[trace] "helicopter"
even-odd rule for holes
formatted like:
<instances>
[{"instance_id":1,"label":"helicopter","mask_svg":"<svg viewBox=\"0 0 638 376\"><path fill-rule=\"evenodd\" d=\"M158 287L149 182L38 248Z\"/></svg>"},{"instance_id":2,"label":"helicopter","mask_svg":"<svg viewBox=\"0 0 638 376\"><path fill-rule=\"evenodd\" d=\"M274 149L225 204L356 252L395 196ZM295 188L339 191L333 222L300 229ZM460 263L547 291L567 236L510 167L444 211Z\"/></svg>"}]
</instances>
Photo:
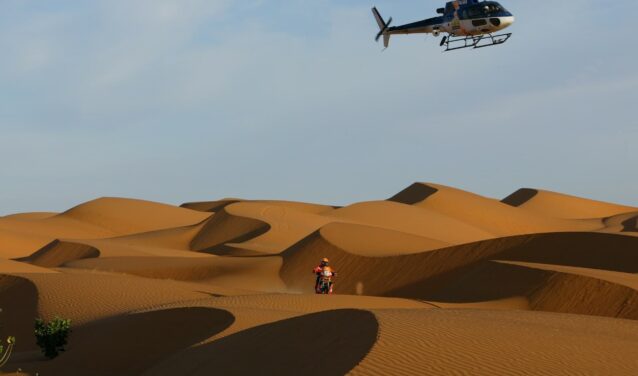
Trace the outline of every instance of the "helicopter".
<instances>
[{"instance_id":1,"label":"helicopter","mask_svg":"<svg viewBox=\"0 0 638 376\"><path fill-rule=\"evenodd\" d=\"M386 23L375 6L372 11L380 30L375 39L377 42L382 36L385 49L389 46L390 36L396 34L406 34L427 33L432 34L436 37L443 33L447 33L440 42L440 46L445 48L444 52L468 48L475 49L503 44L511 37L512 33L494 34L513 24L514 16L496 1L460 0L447 2L445 7L436 9L439 16L391 28L392 17Z\"/></svg>"}]
</instances>

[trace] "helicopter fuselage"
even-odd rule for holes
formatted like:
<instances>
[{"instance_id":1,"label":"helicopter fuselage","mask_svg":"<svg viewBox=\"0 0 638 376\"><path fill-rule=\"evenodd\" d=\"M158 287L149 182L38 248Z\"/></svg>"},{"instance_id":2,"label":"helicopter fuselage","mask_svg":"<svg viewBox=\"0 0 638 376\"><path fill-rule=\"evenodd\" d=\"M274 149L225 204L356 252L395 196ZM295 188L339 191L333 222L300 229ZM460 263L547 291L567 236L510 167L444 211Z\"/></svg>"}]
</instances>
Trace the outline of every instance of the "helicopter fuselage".
<instances>
[{"instance_id":1,"label":"helicopter fuselage","mask_svg":"<svg viewBox=\"0 0 638 376\"><path fill-rule=\"evenodd\" d=\"M443 15L416 22L394 27L390 27L384 32L387 34L403 34L430 33L436 35L443 33L447 33L451 36L470 36L494 33L506 28L514 22L514 16L502 6L498 3L494 1L487 1L479 2L475 0L468 0L464 1L456 1L448 2L445 8L441 8L436 11Z\"/></svg>"}]
</instances>

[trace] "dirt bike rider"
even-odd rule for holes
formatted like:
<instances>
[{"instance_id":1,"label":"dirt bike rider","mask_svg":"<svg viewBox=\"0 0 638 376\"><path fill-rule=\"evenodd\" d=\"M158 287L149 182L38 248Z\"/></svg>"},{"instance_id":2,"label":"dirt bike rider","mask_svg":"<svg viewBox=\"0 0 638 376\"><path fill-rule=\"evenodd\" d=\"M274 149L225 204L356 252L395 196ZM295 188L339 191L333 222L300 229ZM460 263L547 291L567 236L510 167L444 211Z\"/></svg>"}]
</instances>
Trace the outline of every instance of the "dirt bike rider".
<instances>
[{"instance_id":1,"label":"dirt bike rider","mask_svg":"<svg viewBox=\"0 0 638 376\"><path fill-rule=\"evenodd\" d=\"M313 273L316 275L315 292L319 294L321 293L320 288L322 276L326 274L328 275L328 278L332 276L336 276L337 275L336 271L332 269L329 265L329 258L323 258L318 266L313 269ZM332 287L333 283L330 279L330 293L332 293Z\"/></svg>"}]
</instances>

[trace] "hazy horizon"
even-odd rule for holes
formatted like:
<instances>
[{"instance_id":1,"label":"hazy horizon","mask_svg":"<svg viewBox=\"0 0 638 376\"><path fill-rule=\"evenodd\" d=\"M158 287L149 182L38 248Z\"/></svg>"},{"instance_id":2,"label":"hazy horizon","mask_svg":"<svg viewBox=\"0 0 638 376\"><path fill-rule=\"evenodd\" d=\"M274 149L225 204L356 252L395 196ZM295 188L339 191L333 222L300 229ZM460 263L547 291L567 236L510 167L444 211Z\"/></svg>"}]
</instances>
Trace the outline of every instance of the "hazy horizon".
<instances>
[{"instance_id":1,"label":"hazy horizon","mask_svg":"<svg viewBox=\"0 0 638 376\"><path fill-rule=\"evenodd\" d=\"M393 37L387 51L373 40L378 29L369 9L374 5L397 25L433 16L444 1L351 1L346 4L332 0L283 2L178 0L143 1L99 0L88 3L7 0L0 3L0 123L0 215L30 211L60 211L101 196L131 197L174 204L231 197L296 200L338 205L367 200L386 199L416 181L434 182L501 199L523 186L638 207L638 175L631 166L638 164L638 126L633 107L638 94L637 51L616 41L629 32L638 3L626 0L611 3L600 0L549 2L500 1L517 17L507 44L482 50L441 53L437 37L418 35Z\"/></svg>"}]
</instances>

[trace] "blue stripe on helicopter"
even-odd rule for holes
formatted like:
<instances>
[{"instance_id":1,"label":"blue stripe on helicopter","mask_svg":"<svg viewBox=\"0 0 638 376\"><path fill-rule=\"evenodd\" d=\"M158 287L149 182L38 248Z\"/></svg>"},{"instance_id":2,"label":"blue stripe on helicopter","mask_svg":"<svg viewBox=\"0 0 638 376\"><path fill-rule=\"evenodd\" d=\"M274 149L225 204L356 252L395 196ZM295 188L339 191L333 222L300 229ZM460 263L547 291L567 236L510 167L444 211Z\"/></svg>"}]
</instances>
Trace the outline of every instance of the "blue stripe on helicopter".
<instances>
[{"instance_id":1,"label":"blue stripe on helicopter","mask_svg":"<svg viewBox=\"0 0 638 376\"><path fill-rule=\"evenodd\" d=\"M388 28L388 31L398 31L421 28L443 24L445 22L451 22L454 18L452 14L444 16L431 18L425 20L403 25L399 26L393 27ZM459 20L467 20L480 19L500 17L510 17L513 15L507 11L501 11L488 15L484 15L473 17L468 17L464 18L460 15ZM462 13L460 9L458 13Z\"/></svg>"}]
</instances>

